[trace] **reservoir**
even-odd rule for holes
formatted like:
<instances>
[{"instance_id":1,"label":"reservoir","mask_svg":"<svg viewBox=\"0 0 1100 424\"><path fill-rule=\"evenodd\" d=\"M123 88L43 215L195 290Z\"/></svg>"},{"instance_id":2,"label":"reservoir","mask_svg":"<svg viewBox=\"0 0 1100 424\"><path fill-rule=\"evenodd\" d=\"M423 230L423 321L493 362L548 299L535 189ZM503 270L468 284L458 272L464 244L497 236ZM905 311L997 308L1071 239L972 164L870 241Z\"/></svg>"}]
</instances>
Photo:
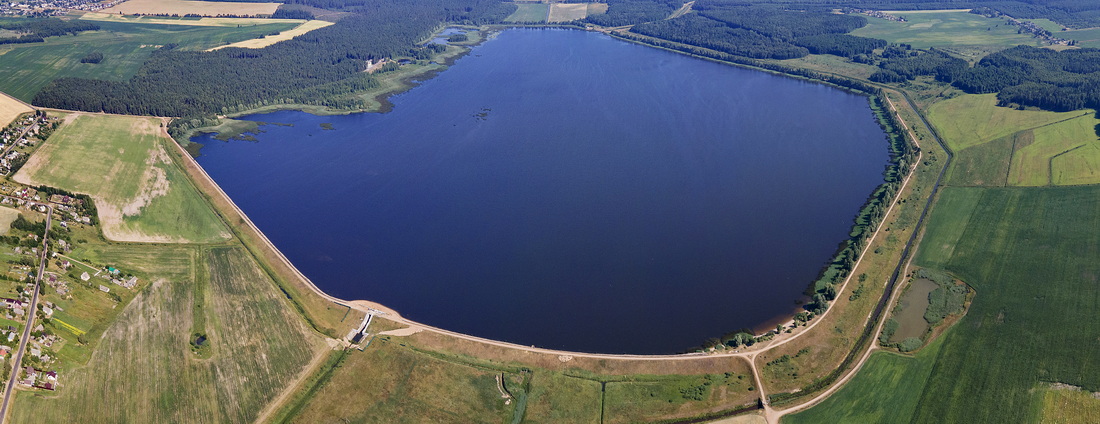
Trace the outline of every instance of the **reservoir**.
<instances>
[{"instance_id":1,"label":"reservoir","mask_svg":"<svg viewBox=\"0 0 1100 424\"><path fill-rule=\"evenodd\" d=\"M710 62L582 31L554 29L508 29L480 45L443 72L391 100L392 112L319 117L300 112L279 112L242 118L267 123L255 141L218 141L207 135L192 139L205 145L198 162L302 272L333 297L377 301L416 321L467 334L539 347L606 353L676 353L738 328L762 326L793 313L798 299L849 232L854 216L881 179L888 157L886 140L864 97L819 84Z\"/></svg>"}]
</instances>

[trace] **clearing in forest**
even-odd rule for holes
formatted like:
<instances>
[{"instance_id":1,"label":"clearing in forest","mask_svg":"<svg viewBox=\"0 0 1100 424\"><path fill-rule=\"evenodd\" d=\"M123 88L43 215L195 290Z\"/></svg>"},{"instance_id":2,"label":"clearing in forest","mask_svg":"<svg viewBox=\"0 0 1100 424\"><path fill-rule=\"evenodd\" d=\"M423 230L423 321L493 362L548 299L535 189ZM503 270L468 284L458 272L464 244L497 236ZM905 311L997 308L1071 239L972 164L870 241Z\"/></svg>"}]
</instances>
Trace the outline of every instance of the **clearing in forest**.
<instances>
[{"instance_id":1,"label":"clearing in forest","mask_svg":"<svg viewBox=\"0 0 1100 424\"><path fill-rule=\"evenodd\" d=\"M915 48L926 48L936 46L982 45L1008 47L1021 44L1028 45L1037 45L1037 40L1028 34L1017 34L1018 27L1010 24L1003 18L989 18L962 10L944 10L940 11L896 11L886 12L896 16L906 18L907 22L900 22L867 16L868 25L853 31L850 35L883 39L889 42L910 44Z\"/></svg>"},{"instance_id":2,"label":"clearing in forest","mask_svg":"<svg viewBox=\"0 0 1100 424\"><path fill-rule=\"evenodd\" d=\"M230 238L228 229L167 153L165 143L173 141L163 135L160 118L101 115L72 114L14 177L16 181L34 185L43 184L91 195L95 201L105 236L117 241L168 242L215 242Z\"/></svg>"},{"instance_id":3,"label":"clearing in forest","mask_svg":"<svg viewBox=\"0 0 1100 424\"><path fill-rule=\"evenodd\" d=\"M549 11L548 22L566 22L583 19L587 16L588 7L588 3L551 3Z\"/></svg>"},{"instance_id":4,"label":"clearing in forest","mask_svg":"<svg viewBox=\"0 0 1100 424\"><path fill-rule=\"evenodd\" d=\"M521 22L536 23L547 22L550 10L550 5L546 3L516 3L517 10L505 19L506 22Z\"/></svg>"},{"instance_id":5,"label":"clearing in forest","mask_svg":"<svg viewBox=\"0 0 1100 424\"><path fill-rule=\"evenodd\" d=\"M283 31L275 35L271 35L249 40L242 41L213 48L208 50L216 50L228 47L251 48L261 48L269 46L281 41L289 40L293 38L311 31L333 25L333 22L317 20L309 20L290 30Z\"/></svg>"},{"instance_id":6,"label":"clearing in forest","mask_svg":"<svg viewBox=\"0 0 1100 424\"><path fill-rule=\"evenodd\" d=\"M272 15L281 3L226 2L221 2L177 0L129 0L103 10L104 13L133 15L138 14L152 15L156 14L177 15L181 16L191 14L207 16L228 15L245 16Z\"/></svg>"}]
</instances>

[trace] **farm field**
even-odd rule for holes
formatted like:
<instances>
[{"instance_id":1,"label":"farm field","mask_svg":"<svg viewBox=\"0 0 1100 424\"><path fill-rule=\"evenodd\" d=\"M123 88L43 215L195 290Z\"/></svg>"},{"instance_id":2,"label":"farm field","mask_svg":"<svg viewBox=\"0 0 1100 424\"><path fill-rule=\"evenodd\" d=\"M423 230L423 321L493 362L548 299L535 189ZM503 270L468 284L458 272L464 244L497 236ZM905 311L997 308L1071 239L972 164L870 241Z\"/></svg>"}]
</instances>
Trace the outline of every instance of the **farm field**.
<instances>
[{"instance_id":1,"label":"farm field","mask_svg":"<svg viewBox=\"0 0 1100 424\"><path fill-rule=\"evenodd\" d=\"M251 39L213 48L209 50L215 50L228 47L253 48L261 48L269 46L281 41L285 41L314 30L333 25L333 22L317 20L311 20L303 23L295 28L262 38Z\"/></svg>"},{"instance_id":2,"label":"farm field","mask_svg":"<svg viewBox=\"0 0 1100 424\"><path fill-rule=\"evenodd\" d=\"M210 242L226 240L229 236L228 230L194 186L167 155L164 143L171 140L161 136L160 118L74 114L67 117L65 122L13 178L18 181L36 185L45 184L89 194L95 199L105 235L112 240L125 241L193 242Z\"/></svg>"},{"instance_id":3,"label":"farm field","mask_svg":"<svg viewBox=\"0 0 1100 424\"><path fill-rule=\"evenodd\" d=\"M1002 187L1007 185L1008 175L1012 158L1014 145L1030 143L1035 135L1030 131L1026 130L979 144L955 152L955 159L951 168L948 172L946 179L947 184L959 186L995 186Z\"/></svg>"},{"instance_id":4,"label":"farm field","mask_svg":"<svg viewBox=\"0 0 1100 424\"><path fill-rule=\"evenodd\" d=\"M1094 391L1100 390L1100 363L1093 361L1092 349L1081 349L1100 339L1100 329L1093 315L1100 301L1099 266L1093 258L1100 246L1093 230L1100 226L1100 186L1029 189L985 189L945 268L976 289L977 293L968 313L944 339L944 346L915 417L920 422L1017 422L1034 420L1041 394L1032 390L1041 381L1066 383ZM934 224L941 218L933 211L929 234L945 229ZM945 189L943 197L956 196L955 188ZM925 266L922 256L918 256L918 265Z\"/></svg>"},{"instance_id":5,"label":"farm field","mask_svg":"<svg viewBox=\"0 0 1100 424\"><path fill-rule=\"evenodd\" d=\"M966 94L936 103L930 107L927 114L929 119L952 150L958 151L1022 131L1080 116L1086 113L1081 111L1070 112L1024 111L996 106L996 94L984 94L980 95Z\"/></svg>"},{"instance_id":6,"label":"farm field","mask_svg":"<svg viewBox=\"0 0 1100 424\"><path fill-rule=\"evenodd\" d=\"M282 295L259 270L253 260L240 247L221 247L199 251L197 262L185 272L178 268L152 274L156 280L148 289L138 294L103 335L87 366L68 373L55 397L47 397L20 391L15 400L13 422L62 422L78 415L83 422L251 422L265 405L280 392L325 345L320 337L305 329ZM196 360L190 346L196 277L190 274L200 269L209 270L208 292L203 295L209 308L203 308L213 353L209 359ZM158 249L147 245L138 247L148 250Z\"/></svg>"},{"instance_id":7,"label":"farm field","mask_svg":"<svg viewBox=\"0 0 1100 424\"><path fill-rule=\"evenodd\" d=\"M54 79L64 77L74 77L121 81L131 78L154 51L162 46L172 43L178 44L181 49L204 49L235 42L254 39L263 35L292 29L297 23L274 23L241 27L179 25L100 22L101 30L56 37L48 37L44 43L10 45L8 50L0 50L0 90L28 103L40 89ZM80 59L92 52L101 52L105 57L99 64L81 63Z\"/></svg>"},{"instance_id":8,"label":"farm field","mask_svg":"<svg viewBox=\"0 0 1100 424\"><path fill-rule=\"evenodd\" d=\"M328 380L322 383L313 396L287 417L288 422L308 423L327 422L456 422L471 423L508 422L518 402L513 400L508 406L498 389L496 377L503 373L508 381L518 383L524 377L519 373L492 369L439 358L419 352L396 342L376 337L363 352L352 350ZM509 391L520 389L522 384L515 384Z\"/></svg>"},{"instance_id":9,"label":"farm field","mask_svg":"<svg viewBox=\"0 0 1100 424\"><path fill-rule=\"evenodd\" d=\"M889 42L910 44L915 48L926 48L936 46L982 45L990 46L1009 47L1021 44L1030 45L1037 45L1037 40L1027 34L1017 34L1017 27L1011 25L1001 18L988 18L961 10L949 11L899 11L887 12L896 16L905 17L909 22L897 22L867 16L868 25L851 32L851 35L883 39Z\"/></svg>"},{"instance_id":10,"label":"farm field","mask_svg":"<svg viewBox=\"0 0 1100 424\"><path fill-rule=\"evenodd\" d=\"M5 127L13 121L20 115L27 112L32 112L31 108L13 98L1 93L0 94L0 129Z\"/></svg>"},{"instance_id":11,"label":"farm field","mask_svg":"<svg viewBox=\"0 0 1100 424\"><path fill-rule=\"evenodd\" d=\"M6 234L10 229L11 223L15 221L20 215L20 211L7 207L0 207L0 235Z\"/></svg>"},{"instance_id":12,"label":"farm field","mask_svg":"<svg viewBox=\"0 0 1100 424\"><path fill-rule=\"evenodd\" d=\"M1093 312L1100 306L1100 265L1093 259L1100 250L1100 242L1092 231L1100 225L1100 186L1030 188L944 188L940 203L931 215L926 237L915 261L919 267L941 266L977 290L968 314L936 342L942 344L926 383L906 382L905 390L864 390L891 374L868 367L861 371L856 382L841 390L866 392L858 403L891 405L896 392L909 399L920 399L909 415L899 405L881 408L905 421L920 422L1032 422L1058 411L1043 410L1044 390L1034 390L1044 383L1061 383L1079 387L1087 391L1100 391L1100 368L1091 349L1081 347L1094 345L1100 334ZM966 214L946 205L964 205L974 202L973 213ZM847 408L861 408L850 401L830 409L841 413ZM856 396L847 395L823 403L827 405ZM940 245L953 244L946 252Z\"/></svg>"},{"instance_id":13,"label":"farm field","mask_svg":"<svg viewBox=\"0 0 1100 424\"><path fill-rule=\"evenodd\" d=\"M132 15L137 14L158 14L179 15L196 14L205 16L228 15L248 16L257 15L272 15L281 3L237 2L219 2L180 0L129 0L103 10L103 13Z\"/></svg>"},{"instance_id":14,"label":"farm field","mask_svg":"<svg viewBox=\"0 0 1100 424\"><path fill-rule=\"evenodd\" d=\"M1097 176L1099 169L1090 169L1090 165L1100 161L1100 150L1097 150L1097 136L1094 129L1098 122L1091 113L1084 116L1040 127L1033 130L1033 142L1025 145L1017 142L1013 156L1008 181L1010 185L1035 186L1053 184L1057 181L1073 181L1079 184L1096 183L1100 182ZM1068 154L1073 154L1067 158L1061 158Z\"/></svg>"},{"instance_id":15,"label":"farm field","mask_svg":"<svg viewBox=\"0 0 1100 424\"><path fill-rule=\"evenodd\" d=\"M550 5L546 3L516 3L517 10L505 19L506 22L546 22L549 16L550 10Z\"/></svg>"},{"instance_id":16,"label":"farm field","mask_svg":"<svg viewBox=\"0 0 1100 424\"><path fill-rule=\"evenodd\" d=\"M1039 422L1043 424L1063 424L1088 422L1100 416L1100 395L1094 392L1083 391L1078 388L1070 386L1071 387L1048 388L1044 390L1042 414Z\"/></svg>"},{"instance_id":17,"label":"farm field","mask_svg":"<svg viewBox=\"0 0 1100 424\"><path fill-rule=\"evenodd\" d=\"M855 377L841 389L821 403L807 410L785 417L782 424L841 423L908 423L920 399L921 392L930 374L943 344L941 336L912 356L882 351L874 353Z\"/></svg>"},{"instance_id":18,"label":"farm field","mask_svg":"<svg viewBox=\"0 0 1100 424\"><path fill-rule=\"evenodd\" d=\"M588 3L551 3L549 11L548 22L567 22L575 20L583 19L587 16L588 10Z\"/></svg>"},{"instance_id":19,"label":"farm field","mask_svg":"<svg viewBox=\"0 0 1100 424\"><path fill-rule=\"evenodd\" d=\"M89 12L80 16L80 20L86 20L102 22L172 25L185 26L228 27L251 26L274 24L292 24L299 25L308 21L297 19L248 18L206 17L197 18L193 17L138 16L113 14L94 12Z\"/></svg>"}]
</instances>

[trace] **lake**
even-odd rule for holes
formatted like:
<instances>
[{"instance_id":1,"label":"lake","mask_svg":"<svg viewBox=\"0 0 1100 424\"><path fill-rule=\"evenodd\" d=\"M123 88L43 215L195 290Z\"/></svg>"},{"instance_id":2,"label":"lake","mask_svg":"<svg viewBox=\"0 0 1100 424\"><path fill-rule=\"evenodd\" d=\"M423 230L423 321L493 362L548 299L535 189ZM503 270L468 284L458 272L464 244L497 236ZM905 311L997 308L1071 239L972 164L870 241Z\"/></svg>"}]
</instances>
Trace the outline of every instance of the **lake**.
<instances>
[{"instance_id":1,"label":"lake","mask_svg":"<svg viewBox=\"0 0 1100 424\"><path fill-rule=\"evenodd\" d=\"M675 353L732 330L747 327L766 328L795 311L797 300L847 235L856 213L881 178L888 159L887 142L864 97L819 84L710 62L577 30L511 28L483 43L444 72L393 98L392 112L319 117L300 112L281 112L243 117L268 123L255 141L218 141L207 135L192 139L205 145L199 163L303 273L332 296L381 302L410 319L454 331L526 345L602 353Z\"/></svg>"}]
</instances>

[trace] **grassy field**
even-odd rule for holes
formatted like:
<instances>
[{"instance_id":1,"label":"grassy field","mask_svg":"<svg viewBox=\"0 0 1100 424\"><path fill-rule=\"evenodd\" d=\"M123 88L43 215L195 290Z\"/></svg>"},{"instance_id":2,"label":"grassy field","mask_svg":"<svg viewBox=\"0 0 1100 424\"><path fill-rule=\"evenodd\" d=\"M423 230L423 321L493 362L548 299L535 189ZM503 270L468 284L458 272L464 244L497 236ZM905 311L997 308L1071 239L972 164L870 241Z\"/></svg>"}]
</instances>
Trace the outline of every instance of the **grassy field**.
<instances>
[{"instance_id":1,"label":"grassy field","mask_svg":"<svg viewBox=\"0 0 1100 424\"><path fill-rule=\"evenodd\" d=\"M736 406L744 400L743 393L755 390L751 373L739 374L729 372L725 374L717 374L686 376L645 376L633 377L634 381L618 381L606 383L606 392L604 398L604 423L628 423L651 422L696 415L703 411L715 411Z\"/></svg>"},{"instance_id":2,"label":"grassy field","mask_svg":"<svg viewBox=\"0 0 1100 424\"><path fill-rule=\"evenodd\" d=\"M972 146L956 152L954 164L947 174L946 182L951 185L964 186L1006 186L1015 143L1025 144L1030 142L1034 135L1031 131L1026 130L1014 134Z\"/></svg>"},{"instance_id":3,"label":"grassy field","mask_svg":"<svg viewBox=\"0 0 1100 424\"><path fill-rule=\"evenodd\" d=\"M217 2L182 0L128 0L102 11L105 13L133 15L134 14L159 14L178 15L197 14L206 16L227 15L272 15L278 7L280 3L226 2Z\"/></svg>"},{"instance_id":4,"label":"grassy field","mask_svg":"<svg viewBox=\"0 0 1100 424\"><path fill-rule=\"evenodd\" d=\"M506 22L546 22L549 16L550 10L550 5L545 3L518 3L516 11L505 19Z\"/></svg>"},{"instance_id":5,"label":"grassy field","mask_svg":"<svg viewBox=\"0 0 1100 424\"><path fill-rule=\"evenodd\" d=\"M228 229L166 153L164 143L172 141L161 136L160 119L152 118L74 114L67 118L65 123L15 176L15 180L50 185L89 194L95 199L105 235L110 239L128 241L205 242L221 241L229 237Z\"/></svg>"},{"instance_id":6,"label":"grassy field","mask_svg":"<svg viewBox=\"0 0 1100 424\"><path fill-rule=\"evenodd\" d=\"M548 22L567 22L575 20L584 19L587 15L588 7L588 3L551 3L549 11Z\"/></svg>"},{"instance_id":7,"label":"grassy field","mask_svg":"<svg viewBox=\"0 0 1100 424\"><path fill-rule=\"evenodd\" d=\"M841 389L820 404L802 412L786 417L781 421L785 424L819 423L909 423L920 399L920 394L931 372L943 343L941 338L934 341L914 356L907 356L889 352L877 352L873 354L854 378Z\"/></svg>"},{"instance_id":8,"label":"grassy field","mask_svg":"<svg viewBox=\"0 0 1100 424\"><path fill-rule=\"evenodd\" d=\"M542 372L533 374L531 381L532 387L530 393L525 416L527 423L596 423L601 421L601 384L597 381L567 376L557 373Z\"/></svg>"},{"instance_id":9,"label":"grassy field","mask_svg":"<svg viewBox=\"0 0 1100 424\"><path fill-rule=\"evenodd\" d=\"M916 48L926 48L936 46L979 45L1009 47L1021 44L1036 45L1037 40L1026 34L1017 34L1017 27L1008 24L1003 18L988 18L963 11L925 11L915 13L911 11L898 11L889 13L907 18L908 22L896 22L878 18L868 17L868 25L852 32L851 35L883 39L893 43L907 43Z\"/></svg>"},{"instance_id":10,"label":"grassy field","mask_svg":"<svg viewBox=\"0 0 1100 424\"><path fill-rule=\"evenodd\" d=\"M1034 389L1044 382L1060 382L1093 391L1100 389L1100 365L1091 349L1100 339L1100 330L1093 313L1100 304L1100 265L1093 258L1100 250L1100 241L1093 235L1100 222L1100 186L1043 188L945 188L929 223L927 235L915 261L920 267L942 266L976 289L976 295L967 315L938 341L918 355L915 363L886 367L876 358L836 397L806 413L807 422L833 422L847 411L862 411L866 405L877 405L870 417L909 422L1032 422L1057 411L1043 410L1044 391ZM893 376L931 365L927 380L912 378L901 380L888 390L882 389Z\"/></svg>"},{"instance_id":11,"label":"grassy field","mask_svg":"<svg viewBox=\"0 0 1100 424\"><path fill-rule=\"evenodd\" d=\"M1068 424L1090 422L1100 416L1100 397L1097 393L1068 388L1049 388L1044 390L1042 413L1039 423L1044 424Z\"/></svg>"},{"instance_id":12,"label":"grassy field","mask_svg":"<svg viewBox=\"0 0 1100 424\"><path fill-rule=\"evenodd\" d=\"M266 34L289 30L298 24L293 22L231 27L100 22L101 30L49 38L43 43L8 45L0 51L0 90L28 103L40 89L54 79L62 77L76 77L120 81L130 79L156 48L171 43L179 44L179 48L199 50L235 42L254 39ZM105 58L98 64L80 63L80 59L92 52L101 52Z\"/></svg>"},{"instance_id":13,"label":"grassy field","mask_svg":"<svg viewBox=\"0 0 1100 424\"><path fill-rule=\"evenodd\" d=\"M962 192L948 188L942 196L981 196L945 267L978 291L968 314L945 339L944 351L927 386L915 418L920 421L955 422L1017 422L1034 420L1042 395L1032 390L1040 381L1067 383L1093 391L1100 389L1100 366L1090 348L1100 339L1100 327L1092 314L1100 304L1100 264L1091 258L1100 251L1100 240L1093 236L1100 223L1100 186L1030 189L989 189ZM943 239L936 233L956 230L942 225L939 209L933 215L928 230L930 237ZM923 252L916 258L919 265L928 266Z\"/></svg>"},{"instance_id":14,"label":"grassy field","mask_svg":"<svg viewBox=\"0 0 1100 424\"><path fill-rule=\"evenodd\" d=\"M212 50L229 47L250 48L261 48L269 46L281 41L289 40L293 38L311 31L329 26L334 23L318 20L310 20L290 30L280 32L279 34L255 39L242 41L213 48Z\"/></svg>"},{"instance_id":15,"label":"grassy field","mask_svg":"<svg viewBox=\"0 0 1100 424\"><path fill-rule=\"evenodd\" d=\"M958 151L1019 132L1082 115L1081 111L1060 113L1043 111L1024 111L996 106L996 94L984 94L982 95L963 95L936 103L928 111L928 118L937 128L941 136L953 151Z\"/></svg>"},{"instance_id":16,"label":"grassy field","mask_svg":"<svg viewBox=\"0 0 1100 424\"><path fill-rule=\"evenodd\" d=\"M363 352L352 350L335 373L317 389L314 395L286 421L305 423L343 422L384 423L402 422L493 423L508 422L517 403L513 401L507 404L498 389L496 378L502 371L444 359L421 353L395 342L375 338ZM503 371L510 376L519 378L519 373Z\"/></svg>"},{"instance_id":17,"label":"grassy field","mask_svg":"<svg viewBox=\"0 0 1100 424\"><path fill-rule=\"evenodd\" d=\"M0 128L4 128L13 121L20 115L32 111L32 109L24 104L0 92Z\"/></svg>"},{"instance_id":18,"label":"grassy field","mask_svg":"<svg viewBox=\"0 0 1100 424\"><path fill-rule=\"evenodd\" d=\"M10 224L16 220L19 217L20 213L18 210L6 207L0 207L0 235L5 234L10 230Z\"/></svg>"},{"instance_id":19,"label":"grassy field","mask_svg":"<svg viewBox=\"0 0 1100 424\"><path fill-rule=\"evenodd\" d=\"M1033 129L1033 142L1028 144L1016 143L1008 179L1008 184L1024 186L1038 186L1052 184L1058 181L1073 181L1079 184L1098 183L1097 173L1098 169L1090 168L1090 164L1100 162L1097 137L1094 129L1098 122L1091 113L1080 117ZM1059 160L1063 156L1073 153L1065 160ZM1053 165L1061 165L1057 169Z\"/></svg>"},{"instance_id":20,"label":"grassy field","mask_svg":"<svg viewBox=\"0 0 1100 424\"><path fill-rule=\"evenodd\" d=\"M106 246L103 253L131 261L128 266L146 269L157 281L136 297L104 333L86 367L62 374L61 389L49 397L21 392L15 401L13 422L62 422L78 416L82 422L251 422L265 405L292 381L323 345L319 337L305 329L282 295L259 270L253 260L239 247L222 247L199 251L196 262L190 266L180 262L162 264L156 259L138 254L136 249L155 250L160 246L136 246L127 251L116 251ZM209 284L203 308L213 350L211 359L197 360L189 347L195 301L194 277L198 269L209 270Z\"/></svg>"}]
</instances>

